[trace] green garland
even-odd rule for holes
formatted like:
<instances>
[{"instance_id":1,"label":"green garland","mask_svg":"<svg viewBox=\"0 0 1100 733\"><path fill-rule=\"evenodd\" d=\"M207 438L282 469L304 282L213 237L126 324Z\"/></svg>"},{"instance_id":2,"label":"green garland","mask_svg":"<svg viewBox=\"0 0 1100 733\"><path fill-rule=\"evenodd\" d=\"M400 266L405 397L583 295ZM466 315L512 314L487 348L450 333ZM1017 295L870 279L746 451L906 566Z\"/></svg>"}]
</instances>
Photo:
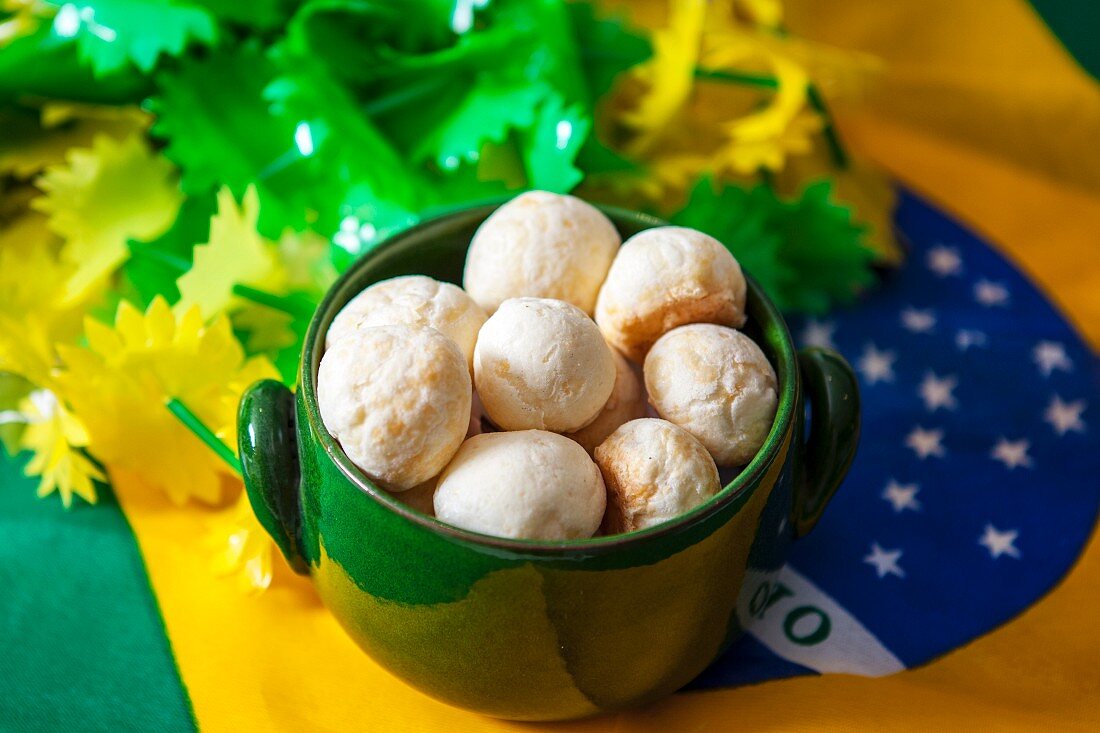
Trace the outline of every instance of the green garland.
<instances>
[{"instance_id":1,"label":"green garland","mask_svg":"<svg viewBox=\"0 0 1100 733\"><path fill-rule=\"evenodd\" d=\"M385 2L381 0L264 0L246 3L211 0L50 0L45 13L9 10L8 22L29 21L28 30L0 48L0 126L13 131L48 101L140 106L154 116L149 138L177 168L185 199L171 228L151 241L132 241L113 296L99 312L107 312L123 296L146 306L157 296L178 300L177 280L191 265L194 247L207 239L216 190L226 185L239 200L253 186L260 200L259 233L274 242L289 232L315 232L329 242L329 259L338 272L381 239L439 211L505 197L530 187L566 192L589 180L615 184L584 188L584 195L611 203L640 205L617 184L647 175L649 163L605 142L621 136L622 130L599 120L627 71L652 58L650 37L588 3L535 0ZM828 181L804 186L791 200L777 194L772 172L762 171L763 182L701 180L681 209L669 211L652 202L640 204L678 223L709 231L723 240L784 309L820 312L872 283L866 228L840 203ZM235 293L290 315L289 331L298 334L321 286L267 297L244 283ZM696 77L707 82L772 91L779 82L768 74L697 68ZM811 85L808 99L825 120L821 138L839 175L848 159L820 94ZM294 341L270 353L283 366L293 364ZM0 157L29 138L22 132L0 147ZM249 325L233 322L247 344Z\"/></svg>"}]
</instances>

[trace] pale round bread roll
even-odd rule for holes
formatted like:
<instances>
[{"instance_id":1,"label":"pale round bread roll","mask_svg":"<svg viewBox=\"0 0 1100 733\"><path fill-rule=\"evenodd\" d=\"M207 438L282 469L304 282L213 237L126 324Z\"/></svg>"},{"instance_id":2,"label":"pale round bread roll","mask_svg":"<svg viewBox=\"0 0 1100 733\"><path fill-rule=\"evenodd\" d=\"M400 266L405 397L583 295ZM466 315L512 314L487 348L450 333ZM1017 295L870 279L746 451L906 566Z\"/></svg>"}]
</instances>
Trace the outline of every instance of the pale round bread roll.
<instances>
[{"instance_id":1,"label":"pale round bread roll","mask_svg":"<svg viewBox=\"0 0 1100 733\"><path fill-rule=\"evenodd\" d=\"M563 301L537 298L514 298L504 302L487 321L479 333L474 356L474 381L485 412L495 425L505 430L541 429L556 432L574 432L594 420L609 398L615 382L616 370L613 356L595 324L579 308Z\"/></svg>"},{"instance_id":2,"label":"pale round bread roll","mask_svg":"<svg viewBox=\"0 0 1100 733\"><path fill-rule=\"evenodd\" d=\"M646 395L641 382L630 363L620 354L613 350L616 369L616 377L611 395L596 418L585 427L566 435L580 444L589 454L623 423L645 416L647 406Z\"/></svg>"},{"instance_id":3,"label":"pale round bread roll","mask_svg":"<svg viewBox=\"0 0 1100 733\"><path fill-rule=\"evenodd\" d=\"M706 448L687 431L665 420L643 417L623 424L595 449L595 459L602 473L607 490L607 507L603 524L604 534L617 534L653 526L673 519L717 494L721 487L718 470Z\"/></svg>"},{"instance_id":4,"label":"pale round bread roll","mask_svg":"<svg viewBox=\"0 0 1100 733\"><path fill-rule=\"evenodd\" d=\"M598 209L575 197L533 190L520 195L503 205L485 220L474 235L466 260L463 282L466 292L491 315L506 299L525 296L557 299L572 303L591 316L595 306L597 294L622 240L613 224Z\"/></svg>"},{"instance_id":5,"label":"pale round bread roll","mask_svg":"<svg viewBox=\"0 0 1100 733\"><path fill-rule=\"evenodd\" d=\"M434 328L455 341L472 369L472 356L478 332L488 316L459 286L438 281L426 276L414 275L397 277L375 283L350 300L333 320L326 335L326 348L331 348L335 342L358 329L387 325L427 326Z\"/></svg>"},{"instance_id":6,"label":"pale round bread roll","mask_svg":"<svg viewBox=\"0 0 1100 733\"><path fill-rule=\"evenodd\" d=\"M673 329L659 339L649 352L644 365L644 378L650 401L661 417L685 429L704 445L719 465L744 465L750 461L765 441L773 423L777 407L777 380L774 370L761 350L749 337L733 329L711 324L692 324Z\"/></svg>"},{"instance_id":7,"label":"pale round bread roll","mask_svg":"<svg viewBox=\"0 0 1100 733\"><path fill-rule=\"evenodd\" d=\"M608 342L634 361L641 363L652 344L671 328L690 323L712 323L740 327L745 321L746 283L739 264L719 241L699 231L680 227L660 227L639 232L624 243L614 261L600 291L594 318Z\"/></svg>"},{"instance_id":8,"label":"pale round bread roll","mask_svg":"<svg viewBox=\"0 0 1100 733\"><path fill-rule=\"evenodd\" d=\"M548 540L561 540L591 537L600 526L606 503L605 487L599 470L585 451L575 442L561 435L539 430L485 433L466 440L441 476L434 497L436 518L460 528L500 537Z\"/></svg>"},{"instance_id":9,"label":"pale round bread roll","mask_svg":"<svg viewBox=\"0 0 1100 733\"><path fill-rule=\"evenodd\" d=\"M400 325L359 329L336 342L322 357L317 378L318 403L323 422L350 460L387 491L406 491L438 474L458 449L469 427L472 389L466 360L453 340L429 327Z\"/></svg>"}]
</instances>

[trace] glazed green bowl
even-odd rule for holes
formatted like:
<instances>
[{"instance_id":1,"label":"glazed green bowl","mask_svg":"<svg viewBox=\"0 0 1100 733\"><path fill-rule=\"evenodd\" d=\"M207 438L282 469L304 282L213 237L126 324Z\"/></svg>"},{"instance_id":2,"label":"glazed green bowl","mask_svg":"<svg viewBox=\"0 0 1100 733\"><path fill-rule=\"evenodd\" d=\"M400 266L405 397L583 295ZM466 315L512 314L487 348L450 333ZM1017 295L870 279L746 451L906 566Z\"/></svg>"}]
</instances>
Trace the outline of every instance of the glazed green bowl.
<instances>
[{"instance_id":1,"label":"glazed green bowl","mask_svg":"<svg viewBox=\"0 0 1100 733\"><path fill-rule=\"evenodd\" d=\"M447 215L402 232L360 259L332 288L312 319L302 356L297 396L272 380L255 384L243 397L239 415L240 455L246 488L257 516L295 570L310 577L324 603L356 642L377 662L427 695L456 706L498 717L526 720L571 719L638 705L675 691L693 679L741 634L746 620L738 611L782 565L791 542L811 529L844 476L854 454L859 430L858 384L848 364L836 353L812 348L797 354L782 317L754 283L749 282L747 331L762 348L779 376L779 404L775 423L760 453L718 495L672 522L623 535L562 542L507 540L458 529L410 509L373 484L347 457L322 425L316 394L317 373L327 327L344 304L371 283L399 275L423 274L460 284L466 251L474 231L495 207L485 206ZM604 209L624 238L662 222L636 213ZM811 426L805 438L804 417L808 401Z\"/></svg>"}]
</instances>

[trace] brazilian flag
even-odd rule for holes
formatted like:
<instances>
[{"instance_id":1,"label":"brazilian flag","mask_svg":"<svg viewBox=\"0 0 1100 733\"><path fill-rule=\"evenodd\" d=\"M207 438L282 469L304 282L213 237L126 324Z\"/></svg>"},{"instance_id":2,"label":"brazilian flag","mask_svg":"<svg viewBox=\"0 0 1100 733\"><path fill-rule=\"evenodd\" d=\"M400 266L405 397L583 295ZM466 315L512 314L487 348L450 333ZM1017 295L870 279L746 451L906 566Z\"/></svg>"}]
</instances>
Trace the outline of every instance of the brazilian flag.
<instances>
[{"instance_id":1,"label":"brazilian flag","mask_svg":"<svg viewBox=\"0 0 1100 733\"><path fill-rule=\"evenodd\" d=\"M863 447L883 454L859 465L818 532L837 541L796 562L786 590L814 602L775 609L775 633L761 625L689 689L642 711L552 728L581 731L855 729L1095 730L1100 724L1100 627L1094 620L1100 576L1100 550L1093 536L1097 502L1096 435L1100 428L1100 259L1096 242L1100 215L1100 4L1086 0L788 0L782 22L797 36L867 53L881 61L858 110L836 110L848 138L935 205L907 193L897 223L911 238L912 254L897 282L884 284L881 297L828 320L793 323L799 339L835 342L861 371L868 419L899 422L899 441ZM492 731L530 728L466 714L430 700L388 675L349 641L303 579L280 567L268 592L250 596L212 571L210 550L201 546L211 517L201 511L179 511L126 486L99 486L100 502L64 510L54 497L40 501L21 457L0 457L0 731ZM893 522L939 521L937 505L972 489L1000 470L1005 482L960 531L958 549L923 561L908 524L890 538L839 531L858 524L886 533ZM990 380L1020 377L995 393L938 364L963 365L1000 345L1000 335L1017 351L989 369ZM981 560L989 569L949 594L912 595L924 561L931 578ZM844 622L852 634L833 656L812 653L798 640L824 640ZM975 604L1002 609L987 625L947 634L971 617ZM615 3L644 19L660 17L664 2ZM858 638L874 663L840 668L855 647ZM935 364L907 374L903 348ZM980 424L994 401L1005 417L996 425ZM940 209L962 217L981 238L954 224ZM917 643L931 635L943 642L925 655ZM912 475L870 475L879 463ZM942 467L969 456L975 463L953 473ZM1024 267L1037 287L993 251ZM989 442L958 443L957 430ZM1078 338L1050 301L1084 332Z\"/></svg>"}]
</instances>

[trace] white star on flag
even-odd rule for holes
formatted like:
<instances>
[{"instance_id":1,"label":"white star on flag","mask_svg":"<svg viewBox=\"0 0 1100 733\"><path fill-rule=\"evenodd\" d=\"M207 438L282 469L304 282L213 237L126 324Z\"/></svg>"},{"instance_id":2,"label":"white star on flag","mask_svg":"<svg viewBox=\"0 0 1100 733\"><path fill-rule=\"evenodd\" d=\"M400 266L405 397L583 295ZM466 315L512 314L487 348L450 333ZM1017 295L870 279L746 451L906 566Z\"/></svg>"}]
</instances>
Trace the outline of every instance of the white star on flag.
<instances>
[{"instance_id":1,"label":"white star on flag","mask_svg":"<svg viewBox=\"0 0 1100 733\"><path fill-rule=\"evenodd\" d=\"M863 558L863 562L871 565L875 568L878 578L883 578L889 574L903 579L906 575L897 563L903 553L901 549L893 550L885 550L876 543L872 543L871 552Z\"/></svg>"},{"instance_id":2,"label":"white star on flag","mask_svg":"<svg viewBox=\"0 0 1100 733\"><path fill-rule=\"evenodd\" d=\"M966 351L973 346L985 346L987 342L986 334L977 330L963 329L956 332L955 343L959 351Z\"/></svg>"},{"instance_id":3,"label":"white star on flag","mask_svg":"<svg viewBox=\"0 0 1100 733\"><path fill-rule=\"evenodd\" d=\"M1002 436L995 445L991 454L992 458L1003 463L1008 469L1012 470L1019 466L1032 467L1032 461L1027 453L1031 443L1025 439L1010 441Z\"/></svg>"},{"instance_id":4,"label":"white star on flag","mask_svg":"<svg viewBox=\"0 0 1100 733\"><path fill-rule=\"evenodd\" d=\"M987 524L983 534L977 542L989 550L991 557L995 559L1005 554L1018 559L1022 553L1013 545L1019 534L1017 530L998 531L992 524Z\"/></svg>"},{"instance_id":5,"label":"white star on flag","mask_svg":"<svg viewBox=\"0 0 1100 733\"><path fill-rule=\"evenodd\" d=\"M1084 400L1077 400L1073 402L1063 402L1059 396L1055 394L1044 413L1044 420L1052 426L1059 436L1064 436L1068 431L1084 432L1087 427L1080 417L1087 405Z\"/></svg>"},{"instance_id":6,"label":"white star on flag","mask_svg":"<svg viewBox=\"0 0 1100 733\"><path fill-rule=\"evenodd\" d=\"M894 381L893 364L897 357L893 351L880 351L872 344L867 344L862 355L857 363L857 368L868 384L874 384L880 381L890 382Z\"/></svg>"},{"instance_id":7,"label":"white star on flag","mask_svg":"<svg viewBox=\"0 0 1100 733\"><path fill-rule=\"evenodd\" d=\"M1045 377L1049 377L1055 370L1071 371L1074 366L1065 351L1064 346L1060 343L1048 341L1041 341L1033 348L1032 355L1033 359Z\"/></svg>"},{"instance_id":8,"label":"white star on flag","mask_svg":"<svg viewBox=\"0 0 1100 733\"><path fill-rule=\"evenodd\" d=\"M903 327L914 333L929 333L934 329L936 321L933 311L927 309L921 310L908 307L901 311L900 317Z\"/></svg>"},{"instance_id":9,"label":"white star on flag","mask_svg":"<svg viewBox=\"0 0 1100 733\"><path fill-rule=\"evenodd\" d=\"M832 349L836 348L833 338L836 328L836 324L832 322L820 322L815 319L809 319L800 334L800 339L803 345L808 346L813 346Z\"/></svg>"},{"instance_id":10,"label":"white star on flag","mask_svg":"<svg viewBox=\"0 0 1100 733\"><path fill-rule=\"evenodd\" d=\"M1009 298L1009 292L1005 286L1001 284L982 279L977 282L974 286L974 296L976 301L986 307L999 306L1007 305Z\"/></svg>"},{"instance_id":11,"label":"white star on flag","mask_svg":"<svg viewBox=\"0 0 1100 733\"><path fill-rule=\"evenodd\" d=\"M917 425L906 437L905 445L910 448L923 460L931 456L941 457L945 455L945 450L941 443L944 436L943 431L938 429L926 430Z\"/></svg>"},{"instance_id":12,"label":"white star on flag","mask_svg":"<svg viewBox=\"0 0 1100 733\"><path fill-rule=\"evenodd\" d=\"M882 494L882 498L891 503L895 511L899 513L906 509L910 509L916 511L921 508L920 502L915 498L919 490L918 484L900 484L896 480L891 478Z\"/></svg>"},{"instance_id":13,"label":"white star on flag","mask_svg":"<svg viewBox=\"0 0 1100 733\"><path fill-rule=\"evenodd\" d=\"M943 277L959 275L962 270L962 261L956 249L938 245L928 250L926 260L928 268L938 276Z\"/></svg>"},{"instance_id":14,"label":"white star on flag","mask_svg":"<svg viewBox=\"0 0 1100 733\"><path fill-rule=\"evenodd\" d=\"M957 408L957 401L953 394L954 389L958 383L954 375L941 378L928 371L919 387L919 394L927 409L932 412L941 407L951 410Z\"/></svg>"}]
</instances>

